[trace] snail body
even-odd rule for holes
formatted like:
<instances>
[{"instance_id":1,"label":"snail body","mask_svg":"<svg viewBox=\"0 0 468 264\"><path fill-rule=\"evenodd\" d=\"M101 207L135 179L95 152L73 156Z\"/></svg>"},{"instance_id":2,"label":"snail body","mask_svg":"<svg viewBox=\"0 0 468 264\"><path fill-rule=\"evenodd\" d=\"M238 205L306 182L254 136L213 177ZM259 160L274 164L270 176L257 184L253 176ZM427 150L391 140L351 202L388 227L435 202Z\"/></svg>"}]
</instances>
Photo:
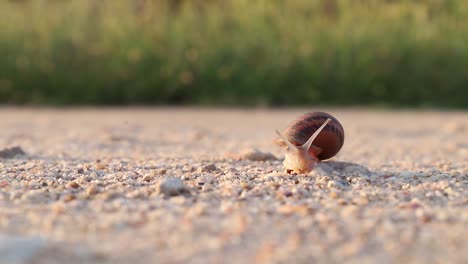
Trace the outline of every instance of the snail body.
<instances>
[{"instance_id":1,"label":"snail body","mask_svg":"<svg viewBox=\"0 0 468 264\"><path fill-rule=\"evenodd\" d=\"M310 112L299 117L290 124L286 129L283 134L277 131L279 138L276 142L279 145L286 148L285 159L283 163L288 172L307 173L311 171L319 161L328 159L336 155L340 150L344 143L344 129L338 120L333 116L327 113L321 112Z\"/></svg>"}]
</instances>

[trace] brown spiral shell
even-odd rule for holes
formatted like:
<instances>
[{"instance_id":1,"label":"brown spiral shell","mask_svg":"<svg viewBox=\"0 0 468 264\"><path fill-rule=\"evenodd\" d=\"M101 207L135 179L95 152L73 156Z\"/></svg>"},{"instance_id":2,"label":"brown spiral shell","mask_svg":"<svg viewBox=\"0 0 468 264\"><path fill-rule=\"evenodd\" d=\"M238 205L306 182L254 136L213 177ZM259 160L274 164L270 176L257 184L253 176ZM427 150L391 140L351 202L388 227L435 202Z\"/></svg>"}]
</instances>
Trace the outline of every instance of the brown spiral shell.
<instances>
[{"instance_id":1,"label":"brown spiral shell","mask_svg":"<svg viewBox=\"0 0 468 264\"><path fill-rule=\"evenodd\" d=\"M320 160L326 160L336 155L342 147L344 143L344 129L338 120L333 116L324 112L310 112L299 117L290 124L284 132L284 136L294 145L298 146L303 145L318 128L329 118L332 120L324 128L314 141L313 145L322 149L322 152L316 157Z\"/></svg>"}]
</instances>

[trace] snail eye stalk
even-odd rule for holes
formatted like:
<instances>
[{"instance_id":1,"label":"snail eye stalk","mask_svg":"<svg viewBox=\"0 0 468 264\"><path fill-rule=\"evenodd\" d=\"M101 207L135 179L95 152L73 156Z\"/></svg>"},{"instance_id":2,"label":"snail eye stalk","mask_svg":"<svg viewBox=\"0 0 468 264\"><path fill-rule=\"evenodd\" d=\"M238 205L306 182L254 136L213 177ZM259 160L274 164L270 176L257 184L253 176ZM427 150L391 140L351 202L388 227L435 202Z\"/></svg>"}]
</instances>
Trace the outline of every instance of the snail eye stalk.
<instances>
[{"instance_id":1,"label":"snail eye stalk","mask_svg":"<svg viewBox=\"0 0 468 264\"><path fill-rule=\"evenodd\" d=\"M295 149L297 149L297 147L295 146L288 140L277 130L275 130L276 134L284 141L288 148L292 151Z\"/></svg>"}]
</instances>

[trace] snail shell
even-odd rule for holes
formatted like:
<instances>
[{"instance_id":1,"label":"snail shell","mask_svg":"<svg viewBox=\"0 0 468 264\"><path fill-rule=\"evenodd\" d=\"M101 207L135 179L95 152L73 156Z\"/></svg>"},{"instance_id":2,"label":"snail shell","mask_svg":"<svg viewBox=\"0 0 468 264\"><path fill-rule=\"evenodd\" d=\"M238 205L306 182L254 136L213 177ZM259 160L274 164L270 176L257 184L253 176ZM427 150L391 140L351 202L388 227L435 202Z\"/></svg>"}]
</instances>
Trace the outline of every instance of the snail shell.
<instances>
[{"instance_id":1,"label":"snail shell","mask_svg":"<svg viewBox=\"0 0 468 264\"><path fill-rule=\"evenodd\" d=\"M283 134L285 138L295 146L301 146L310 138L312 134L324 124L327 119L330 119L330 121L315 139L312 146L309 150L309 154L314 157L318 158L318 160L326 160L336 155L342 147L344 143L344 129L338 120L333 116L324 112L311 112L302 115L292 122L286 129ZM278 139L277 142L280 146L286 146L286 143L282 139Z\"/></svg>"}]
</instances>

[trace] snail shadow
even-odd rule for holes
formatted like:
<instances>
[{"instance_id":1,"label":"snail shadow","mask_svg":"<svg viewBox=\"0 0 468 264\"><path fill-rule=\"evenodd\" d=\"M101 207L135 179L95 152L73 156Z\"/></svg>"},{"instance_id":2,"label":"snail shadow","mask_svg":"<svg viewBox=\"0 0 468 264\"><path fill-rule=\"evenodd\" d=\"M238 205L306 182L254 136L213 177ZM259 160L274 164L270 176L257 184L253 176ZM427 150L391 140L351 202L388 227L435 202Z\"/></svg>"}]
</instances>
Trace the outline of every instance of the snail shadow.
<instances>
[{"instance_id":1,"label":"snail shadow","mask_svg":"<svg viewBox=\"0 0 468 264\"><path fill-rule=\"evenodd\" d=\"M351 162L331 161L325 161L320 163L319 163L314 173L321 175L332 175L340 177L344 183L345 180L349 186L350 185L349 178L354 178L358 177L365 180L365 182L371 186L383 186L383 184L388 187L399 187L403 184L407 184L415 186L425 182L434 180L433 176L440 177L441 174L445 178L458 177L452 173L442 171L433 167L427 167L427 169L411 170L399 169L378 169L372 170L363 165Z\"/></svg>"},{"instance_id":2,"label":"snail shadow","mask_svg":"<svg viewBox=\"0 0 468 264\"><path fill-rule=\"evenodd\" d=\"M354 174L357 176L361 175L363 177L369 177L374 173L370 169L363 165L357 163L338 161L324 161L319 163L318 163L314 171L315 172L321 174L327 174L331 175L335 174L342 175L347 175Z\"/></svg>"}]
</instances>

